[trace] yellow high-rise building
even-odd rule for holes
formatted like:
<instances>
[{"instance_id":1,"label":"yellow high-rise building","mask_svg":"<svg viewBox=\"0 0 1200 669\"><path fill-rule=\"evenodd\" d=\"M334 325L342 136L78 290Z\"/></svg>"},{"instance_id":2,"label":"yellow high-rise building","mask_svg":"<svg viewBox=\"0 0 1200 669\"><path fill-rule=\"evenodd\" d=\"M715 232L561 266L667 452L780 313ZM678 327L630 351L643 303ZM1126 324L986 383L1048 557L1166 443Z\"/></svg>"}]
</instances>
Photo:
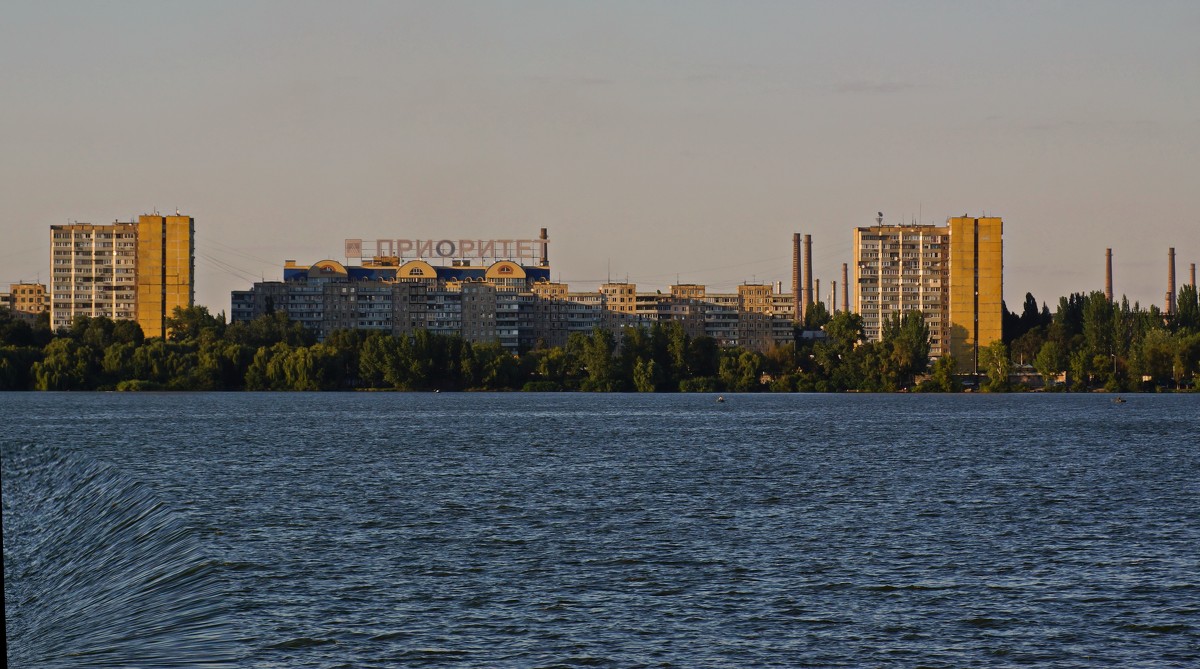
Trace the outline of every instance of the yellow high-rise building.
<instances>
[{"instance_id":1,"label":"yellow high-rise building","mask_svg":"<svg viewBox=\"0 0 1200 669\"><path fill-rule=\"evenodd\" d=\"M69 327L76 316L137 320L147 338L165 336L165 321L176 307L191 307L194 303L194 220L188 216L141 215L137 222L116 222L106 225L79 223L51 226L51 256L52 274L50 290L51 328Z\"/></svg>"},{"instance_id":2,"label":"yellow high-rise building","mask_svg":"<svg viewBox=\"0 0 1200 669\"><path fill-rule=\"evenodd\" d=\"M137 319L146 337L161 337L166 335L165 322L176 307L191 307L194 303L194 218L177 214L173 216L140 215L137 225Z\"/></svg>"},{"instance_id":3,"label":"yellow high-rise building","mask_svg":"<svg viewBox=\"0 0 1200 669\"><path fill-rule=\"evenodd\" d=\"M935 358L950 354L956 358L960 372L969 373L977 370L978 350L1001 338L1003 273L1002 221L999 217L959 217L949 219L945 226L919 225L882 225L858 228L855 232L854 308L863 318L865 339L880 341L884 323L895 314L917 311L922 313L930 332L930 355Z\"/></svg>"},{"instance_id":4,"label":"yellow high-rise building","mask_svg":"<svg viewBox=\"0 0 1200 669\"><path fill-rule=\"evenodd\" d=\"M955 357L961 372L977 372L979 349L1002 338L1003 303L1003 268L1002 219L998 217L964 217L949 218L950 242L950 261L949 265L951 346L951 354Z\"/></svg>"}]
</instances>

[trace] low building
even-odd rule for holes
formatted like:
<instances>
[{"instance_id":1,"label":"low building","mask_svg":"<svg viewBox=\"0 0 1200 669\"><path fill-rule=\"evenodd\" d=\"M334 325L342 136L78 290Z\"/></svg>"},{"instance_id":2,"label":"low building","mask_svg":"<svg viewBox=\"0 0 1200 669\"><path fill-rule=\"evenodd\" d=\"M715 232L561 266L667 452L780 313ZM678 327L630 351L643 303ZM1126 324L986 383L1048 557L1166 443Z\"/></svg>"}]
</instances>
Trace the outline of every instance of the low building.
<instances>
[{"instance_id":1,"label":"low building","mask_svg":"<svg viewBox=\"0 0 1200 669\"><path fill-rule=\"evenodd\" d=\"M0 297L0 306L4 306L22 314L35 315L48 311L48 297L45 285L38 283L23 283L11 283L9 292Z\"/></svg>"}]
</instances>

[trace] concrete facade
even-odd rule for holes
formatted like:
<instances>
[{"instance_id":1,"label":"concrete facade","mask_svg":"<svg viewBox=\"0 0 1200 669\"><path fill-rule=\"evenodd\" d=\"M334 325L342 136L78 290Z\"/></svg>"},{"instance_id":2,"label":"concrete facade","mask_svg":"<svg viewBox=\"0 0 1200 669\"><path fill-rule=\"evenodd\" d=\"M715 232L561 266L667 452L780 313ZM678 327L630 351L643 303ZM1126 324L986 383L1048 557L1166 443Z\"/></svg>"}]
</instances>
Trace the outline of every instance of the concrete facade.
<instances>
[{"instance_id":1,"label":"concrete facade","mask_svg":"<svg viewBox=\"0 0 1200 669\"><path fill-rule=\"evenodd\" d=\"M22 283L11 284L9 292L0 298L3 305L18 313L34 315L48 311L48 295L45 285L38 283Z\"/></svg>"},{"instance_id":2,"label":"concrete facade","mask_svg":"<svg viewBox=\"0 0 1200 669\"><path fill-rule=\"evenodd\" d=\"M881 341L883 324L892 316L916 310L923 314L930 332L931 358L954 354L961 372L974 372L979 348L1001 338L1003 273L1002 220L996 217L974 218L950 218L945 226L919 225L880 225L857 228L854 233L854 310L863 317L864 337L870 341Z\"/></svg>"},{"instance_id":3,"label":"concrete facade","mask_svg":"<svg viewBox=\"0 0 1200 669\"><path fill-rule=\"evenodd\" d=\"M82 223L51 226L51 279L50 294L51 328L67 328L78 315L138 321L147 337L164 336L165 320L176 306L188 307L194 304L194 220L187 216L160 216L142 215L137 222L116 222L105 225Z\"/></svg>"},{"instance_id":4,"label":"concrete facade","mask_svg":"<svg viewBox=\"0 0 1200 669\"><path fill-rule=\"evenodd\" d=\"M69 327L74 318L80 315L92 317L104 316L115 319L137 320L137 288L136 279L137 247L137 224L116 222L110 225L97 225L82 223L51 226L51 278L50 291L51 329Z\"/></svg>"},{"instance_id":5,"label":"concrete facade","mask_svg":"<svg viewBox=\"0 0 1200 669\"><path fill-rule=\"evenodd\" d=\"M170 317L176 307L186 308L194 305L194 219L188 216L141 215L137 224L137 319L146 337L163 337L166 333L166 319Z\"/></svg>"}]
</instances>

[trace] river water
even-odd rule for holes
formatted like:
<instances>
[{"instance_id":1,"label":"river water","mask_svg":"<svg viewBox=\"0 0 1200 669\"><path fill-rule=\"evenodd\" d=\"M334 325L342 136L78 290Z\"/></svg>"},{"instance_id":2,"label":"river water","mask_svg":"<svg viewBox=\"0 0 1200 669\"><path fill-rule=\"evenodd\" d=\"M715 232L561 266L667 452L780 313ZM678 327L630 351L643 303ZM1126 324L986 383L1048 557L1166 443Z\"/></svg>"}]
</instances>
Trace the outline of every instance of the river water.
<instances>
[{"instance_id":1,"label":"river water","mask_svg":"<svg viewBox=\"0 0 1200 669\"><path fill-rule=\"evenodd\" d=\"M713 395L551 394L170 394L2 393L4 580L9 666L482 667L1000 667L1193 667L1200 664L1200 395L1131 396L1121 405L1102 395L728 395L722 404Z\"/></svg>"}]
</instances>

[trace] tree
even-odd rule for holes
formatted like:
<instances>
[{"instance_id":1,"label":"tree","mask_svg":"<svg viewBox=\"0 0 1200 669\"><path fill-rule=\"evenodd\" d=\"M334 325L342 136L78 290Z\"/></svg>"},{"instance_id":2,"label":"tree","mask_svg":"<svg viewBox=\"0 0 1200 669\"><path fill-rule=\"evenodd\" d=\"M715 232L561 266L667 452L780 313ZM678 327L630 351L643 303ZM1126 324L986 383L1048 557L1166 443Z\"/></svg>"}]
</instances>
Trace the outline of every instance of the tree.
<instances>
[{"instance_id":1,"label":"tree","mask_svg":"<svg viewBox=\"0 0 1200 669\"><path fill-rule=\"evenodd\" d=\"M1102 292L1094 291L1087 297L1083 311L1083 332L1087 345L1094 354L1108 356L1116 354L1116 310L1114 306L1105 296Z\"/></svg>"},{"instance_id":2,"label":"tree","mask_svg":"<svg viewBox=\"0 0 1200 669\"><path fill-rule=\"evenodd\" d=\"M199 343L202 339L211 340L220 339L224 334L225 326L224 317L217 318L211 315L207 307L198 305L187 307L175 307L165 323L169 339L173 341L192 342Z\"/></svg>"},{"instance_id":3,"label":"tree","mask_svg":"<svg viewBox=\"0 0 1200 669\"><path fill-rule=\"evenodd\" d=\"M39 390L85 390L91 388L97 366L93 361L90 350L71 338L57 338L47 345L43 359L33 364L32 372L35 388Z\"/></svg>"},{"instance_id":4,"label":"tree","mask_svg":"<svg viewBox=\"0 0 1200 669\"><path fill-rule=\"evenodd\" d=\"M584 343L581 359L587 372L587 378L583 386L584 390L604 392L617 390L619 383L616 372L613 356L616 346L612 333L605 329L596 327Z\"/></svg>"},{"instance_id":5,"label":"tree","mask_svg":"<svg viewBox=\"0 0 1200 669\"><path fill-rule=\"evenodd\" d=\"M1200 332L1200 300L1197 293L1197 288L1190 284L1185 284L1179 289L1177 299L1177 310L1174 325L1178 330L1186 332Z\"/></svg>"},{"instance_id":6,"label":"tree","mask_svg":"<svg viewBox=\"0 0 1200 669\"><path fill-rule=\"evenodd\" d=\"M1138 364L1142 375L1151 377L1151 382L1156 386L1169 386L1174 377L1174 368L1176 360L1175 343L1171 335L1163 330L1157 329L1148 332L1142 341Z\"/></svg>"},{"instance_id":7,"label":"tree","mask_svg":"<svg viewBox=\"0 0 1200 669\"><path fill-rule=\"evenodd\" d=\"M882 328L881 355L884 364L882 383L885 389L894 390L911 385L916 374L924 372L928 365L928 358L930 350L929 330L920 311L910 311L901 316L895 313L885 321Z\"/></svg>"},{"instance_id":8,"label":"tree","mask_svg":"<svg viewBox=\"0 0 1200 669\"><path fill-rule=\"evenodd\" d=\"M805 311L803 325L805 330L819 330L829 322L831 318L830 314L823 302L817 302L808 305Z\"/></svg>"},{"instance_id":9,"label":"tree","mask_svg":"<svg viewBox=\"0 0 1200 669\"><path fill-rule=\"evenodd\" d=\"M958 369L958 363L952 355L945 355L935 360L930 369L929 380L924 381L917 389L924 392L958 392L962 390L962 385L956 373Z\"/></svg>"},{"instance_id":10,"label":"tree","mask_svg":"<svg viewBox=\"0 0 1200 669\"><path fill-rule=\"evenodd\" d=\"M1067 366L1067 359L1062 347L1054 340L1044 342L1033 360L1033 366L1042 377L1046 386L1051 386L1059 373L1065 371Z\"/></svg>"},{"instance_id":11,"label":"tree","mask_svg":"<svg viewBox=\"0 0 1200 669\"><path fill-rule=\"evenodd\" d=\"M1071 377L1071 390L1076 391L1086 391L1090 383L1090 377L1092 370L1092 357L1086 348L1079 348L1074 350L1069 354L1068 367Z\"/></svg>"},{"instance_id":12,"label":"tree","mask_svg":"<svg viewBox=\"0 0 1200 669\"><path fill-rule=\"evenodd\" d=\"M637 392L655 392L661 382L661 373L657 363L653 360L638 359L634 366L633 377L633 383Z\"/></svg>"},{"instance_id":13,"label":"tree","mask_svg":"<svg viewBox=\"0 0 1200 669\"><path fill-rule=\"evenodd\" d=\"M1009 389L1008 378L1012 367L1007 348L1002 341L998 340L979 350L980 367L985 370L989 380L983 389L989 392L1003 392Z\"/></svg>"}]
</instances>

